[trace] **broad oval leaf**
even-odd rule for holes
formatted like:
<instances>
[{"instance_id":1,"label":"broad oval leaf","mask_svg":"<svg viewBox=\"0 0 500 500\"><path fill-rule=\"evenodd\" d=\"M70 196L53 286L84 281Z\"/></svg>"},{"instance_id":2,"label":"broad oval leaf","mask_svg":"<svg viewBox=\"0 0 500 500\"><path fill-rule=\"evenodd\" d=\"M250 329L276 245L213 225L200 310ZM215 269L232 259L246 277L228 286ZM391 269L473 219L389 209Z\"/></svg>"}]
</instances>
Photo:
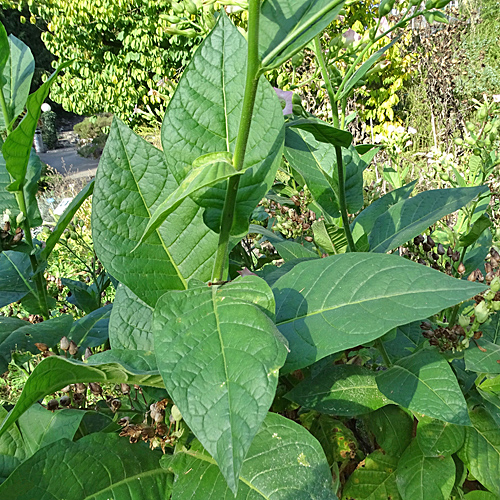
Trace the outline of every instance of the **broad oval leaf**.
<instances>
[{"instance_id":1,"label":"broad oval leaf","mask_svg":"<svg viewBox=\"0 0 500 500\"><path fill-rule=\"evenodd\" d=\"M110 344L113 349L149 350L153 351L154 347L152 328L153 309L134 294L129 288L122 284L120 284L117 289L109 324L109 334Z\"/></svg>"},{"instance_id":2,"label":"broad oval leaf","mask_svg":"<svg viewBox=\"0 0 500 500\"><path fill-rule=\"evenodd\" d=\"M222 13L215 28L199 47L185 71L169 104L164 118L161 135L166 165L179 184L189 176L193 164L200 156L226 151L233 154L239 129L246 78L247 42L226 15ZM284 121L280 102L274 90L265 78L261 77L258 86L243 167L244 173L239 179L235 213L232 230L233 235L246 234L252 212L272 185L277 169L281 162L284 137ZM228 181L193 193L192 199L205 208L204 221L212 230L219 232Z\"/></svg>"},{"instance_id":3,"label":"broad oval leaf","mask_svg":"<svg viewBox=\"0 0 500 500\"><path fill-rule=\"evenodd\" d=\"M379 391L375 379L375 372L364 367L352 365L330 365L311 378L306 378L291 390L285 397L301 405L319 412L339 416L354 416L369 413L391 402Z\"/></svg>"},{"instance_id":4,"label":"broad oval leaf","mask_svg":"<svg viewBox=\"0 0 500 500\"><path fill-rule=\"evenodd\" d=\"M427 317L483 291L486 287L455 279L396 256L364 253L331 256L326 258L299 263L289 272L276 281L272 288L276 298L276 324L289 343L291 350L284 369L291 371L307 366L330 354L374 340L395 327Z\"/></svg>"},{"instance_id":5,"label":"broad oval leaf","mask_svg":"<svg viewBox=\"0 0 500 500\"><path fill-rule=\"evenodd\" d=\"M500 346L484 339L479 339L476 344L472 344L465 352L464 356L467 370L479 373L500 373Z\"/></svg>"},{"instance_id":6,"label":"broad oval leaf","mask_svg":"<svg viewBox=\"0 0 500 500\"><path fill-rule=\"evenodd\" d=\"M365 458L364 463L357 468L349 477L344 488L342 498L344 500L380 500L384 499L399 500L400 498L396 482L396 471L398 464L398 459L390 455L386 454L381 450L377 450Z\"/></svg>"},{"instance_id":7,"label":"broad oval leaf","mask_svg":"<svg viewBox=\"0 0 500 500\"><path fill-rule=\"evenodd\" d=\"M487 185L478 187L445 189L424 191L409 199L403 199L394 205L390 206L388 210L377 218L369 235L370 252L384 253L405 243L445 216L457 210L488 189Z\"/></svg>"},{"instance_id":8,"label":"broad oval leaf","mask_svg":"<svg viewBox=\"0 0 500 500\"><path fill-rule=\"evenodd\" d=\"M215 462L204 450L182 450L173 457L181 462L182 467L172 463L172 459L166 455L162 460L162 465L176 472L172 500L216 500L234 498L238 500L333 500L337 498L332 488L332 478L324 452L314 437L303 427L277 414L269 413L260 428L246 456L238 478L239 486L237 496L233 496Z\"/></svg>"},{"instance_id":9,"label":"broad oval leaf","mask_svg":"<svg viewBox=\"0 0 500 500\"><path fill-rule=\"evenodd\" d=\"M301 49L318 34L322 32L337 16L344 4L344 0L267 0L262 3L259 31L259 54L262 60L262 64L266 71L279 66Z\"/></svg>"},{"instance_id":10,"label":"broad oval leaf","mask_svg":"<svg viewBox=\"0 0 500 500\"><path fill-rule=\"evenodd\" d=\"M428 457L450 456L459 450L464 443L465 431L464 427L437 420L425 416L420 418L417 428L416 439L423 454Z\"/></svg>"},{"instance_id":11,"label":"broad oval leaf","mask_svg":"<svg viewBox=\"0 0 500 500\"><path fill-rule=\"evenodd\" d=\"M21 299L29 293L33 288L30 279L32 271L29 255L20 252L10 251L0 252L0 307L3 307Z\"/></svg>"},{"instance_id":12,"label":"broad oval leaf","mask_svg":"<svg viewBox=\"0 0 500 500\"><path fill-rule=\"evenodd\" d=\"M378 445L389 455L399 457L403 453L410 443L412 439L413 429L413 418L402 408L395 405L388 405L381 408L365 417L365 422L369 430L375 435Z\"/></svg>"},{"instance_id":13,"label":"broad oval leaf","mask_svg":"<svg viewBox=\"0 0 500 500\"><path fill-rule=\"evenodd\" d=\"M164 386L160 376L156 370L136 369L130 366L123 367L119 362L112 362L92 365L56 356L50 356L37 365L26 382L20 397L14 408L3 422L0 428L0 436L33 404L40 399L59 390L67 385L79 382L86 383L90 382L105 383L119 383L126 382L130 384L136 384L163 388ZM98 354L88 359L96 363ZM135 352L129 352L135 361ZM154 358L153 353L149 353L150 357Z\"/></svg>"},{"instance_id":14,"label":"broad oval leaf","mask_svg":"<svg viewBox=\"0 0 500 500\"><path fill-rule=\"evenodd\" d=\"M380 391L392 400L404 407L433 418L458 425L470 425L466 403L457 381L456 377L449 364L436 350L423 350L398 361L389 369L378 374L376 379Z\"/></svg>"},{"instance_id":15,"label":"broad oval leaf","mask_svg":"<svg viewBox=\"0 0 500 500\"><path fill-rule=\"evenodd\" d=\"M86 436L74 443L66 439L61 440L41 449L19 467L0 487L0 497L5 500L94 500L98 498L133 499L169 499L170 489L170 474L158 465L161 453L149 450L145 443L130 444L127 439L111 434L97 433ZM56 464L48 473L46 464ZM67 478L73 478L70 485Z\"/></svg>"},{"instance_id":16,"label":"broad oval leaf","mask_svg":"<svg viewBox=\"0 0 500 500\"><path fill-rule=\"evenodd\" d=\"M217 462L231 489L236 493L238 486L238 475L249 447L274 398L279 370L286 358L286 348L271 319L252 303L243 299L236 281L236 294L232 293L233 285L229 284L217 289L205 287L167 293L158 301L154 314L153 326L155 349L159 369L165 382L165 387L180 410L185 421L203 445ZM261 286L267 287L264 281L257 278Z\"/></svg>"},{"instance_id":17,"label":"broad oval leaf","mask_svg":"<svg viewBox=\"0 0 500 500\"><path fill-rule=\"evenodd\" d=\"M396 475L396 479L399 492L403 500L449 500L452 489L454 485L456 472L456 467L452 457L426 457L420 449L416 440L412 443L403 454L398 464Z\"/></svg>"},{"instance_id":18,"label":"broad oval leaf","mask_svg":"<svg viewBox=\"0 0 500 500\"><path fill-rule=\"evenodd\" d=\"M470 418L472 423L472 427L467 427L465 431L465 440L463 448L458 453L459 457L466 465L474 477L489 490L500 498L500 429L497 423L485 408L478 406L469 412Z\"/></svg>"}]
</instances>

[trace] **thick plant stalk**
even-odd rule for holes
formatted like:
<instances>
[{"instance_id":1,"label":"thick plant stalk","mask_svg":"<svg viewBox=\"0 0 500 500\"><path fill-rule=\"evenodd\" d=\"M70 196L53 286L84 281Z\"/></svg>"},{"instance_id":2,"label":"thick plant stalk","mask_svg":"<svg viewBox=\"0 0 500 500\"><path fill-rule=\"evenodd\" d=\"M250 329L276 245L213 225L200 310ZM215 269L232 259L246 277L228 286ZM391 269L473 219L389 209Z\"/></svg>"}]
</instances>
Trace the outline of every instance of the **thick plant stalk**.
<instances>
[{"instance_id":1,"label":"thick plant stalk","mask_svg":"<svg viewBox=\"0 0 500 500\"><path fill-rule=\"evenodd\" d=\"M238 172L242 170L248 141L252 117L260 73L260 62L258 52L258 42L260 7L260 0L249 0L248 50L247 71L245 89L241 118L233 158L233 165ZM230 233L233 222L240 175L229 178L222 216L218 247L212 278L214 282L224 281L224 270L228 258Z\"/></svg>"},{"instance_id":2,"label":"thick plant stalk","mask_svg":"<svg viewBox=\"0 0 500 500\"><path fill-rule=\"evenodd\" d=\"M335 146L336 153L338 174L339 192L339 202L341 214L342 219L345 233L348 244L349 251L356 252L356 247L352 235L350 228L349 223L345 193L345 178L343 164L342 152L340 146Z\"/></svg>"}]
</instances>

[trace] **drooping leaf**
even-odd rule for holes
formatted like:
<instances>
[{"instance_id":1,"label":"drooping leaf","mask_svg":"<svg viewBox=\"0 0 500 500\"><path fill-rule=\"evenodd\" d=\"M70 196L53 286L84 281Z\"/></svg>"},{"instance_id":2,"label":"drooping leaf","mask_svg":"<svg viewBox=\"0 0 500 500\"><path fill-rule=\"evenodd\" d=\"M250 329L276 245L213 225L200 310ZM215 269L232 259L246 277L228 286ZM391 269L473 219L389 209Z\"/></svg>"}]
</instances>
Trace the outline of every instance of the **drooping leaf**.
<instances>
[{"instance_id":1,"label":"drooping leaf","mask_svg":"<svg viewBox=\"0 0 500 500\"><path fill-rule=\"evenodd\" d=\"M423 454L427 457L451 456L461 448L464 442L465 432L465 427L459 426L424 416L419 418L419 422L417 428L416 439Z\"/></svg>"},{"instance_id":2,"label":"drooping leaf","mask_svg":"<svg viewBox=\"0 0 500 500\"><path fill-rule=\"evenodd\" d=\"M94 184L94 180L91 180L78 194L71 202L58 220L56 226L47 239L45 246L42 250L41 255L41 260L46 260L51 253L66 228L71 221L83 202L93 194Z\"/></svg>"},{"instance_id":3,"label":"drooping leaf","mask_svg":"<svg viewBox=\"0 0 500 500\"><path fill-rule=\"evenodd\" d=\"M120 284L117 290L110 318L109 329L110 346L114 349L153 350L154 346L152 330L152 325L153 309L139 298L128 288L124 285Z\"/></svg>"},{"instance_id":4,"label":"drooping leaf","mask_svg":"<svg viewBox=\"0 0 500 500\"><path fill-rule=\"evenodd\" d=\"M152 308L159 297L169 289L183 289L187 287L187 279L194 275L205 282L210 278L218 240L217 235L206 228L203 224L199 208L190 200L186 200L166 222L143 244L132 252L143 234L151 215L165 198L179 186L168 172L164 154L135 134L119 120L115 119L99 165L93 199L92 226L96 253L109 273L129 288Z\"/></svg>"},{"instance_id":5,"label":"drooping leaf","mask_svg":"<svg viewBox=\"0 0 500 500\"><path fill-rule=\"evenodd\" d=\"M72 440L85 414L82 410L66 409L51 412L39 404L35 404L28 409L19 419L18 424L24 440L26 452L26 459L35 454L39 449L52 444L61 439L67 439Z\"/></svg>"},{"instance_id":6,"label":"drooping leaf","mask_svg":"<svg viewBox=\"0 0 500 500\"><path fill-rule=\"evenodd\" d=\"M74 322L67 336L69 340L73 340L79 347L79 354L82 355L87 347L96 347L104 344L108 338L108 330L109 320L113 305L109 304L101 307L86 315Z\"/></svg>"},{"instance_id":7,"label":"drooping leaf","mask_svg":"<svg viewBox=\"0 0 500 500\"><path fill-rule=\"evenodd\" d=\"M93 355L88 359L88 364L100 367L100 365L114 363L121 366L124 369L132 373L137 372L147 373L151 376L159 375L156 359L154 351L119 349L111 349ZM151 387L158 387L163 388L163 385L159 386L157 383L148 385Z\"/></svg>"},{"instance_id":8,"label":"drooping leaf","mask_svg":"<svg viewBox=\"0 0 500 500\"><path fill-rule=\"evenodd\" d=\"M163 377L166 389L180 410L186 423L217 462L232 491L236 493L238 486L238 475L249 447L274 398L279 370L286 358L286 348L271 319L251 302L242 297L237 281L247 281L247 287L253 282L257 292L268 285L262 280L249 275L250 280L242 279L219 288L200 287L183 291L173 291L166 294L158 301L154 312L153 326L155 349L159 370ZM236 294L231 293L236 286Z\"/></svg>"},{"instance_id":9,"label":"drooping leaf","mask_svg":"<svg viewBox=\"0 0 500 500\"><path fill-rule=\"evenodd\" d=\"M0 436L34 403L45 396L54 393L69 384L80 382L85 383L91 382L102 383L119 383L126 382L130 384L135 384L156 387L164 387L161 378L156 370L133 369L129 366L125 367L115 362L91 365L90 361L99 355L95 355L89 358L89 364L56 356L50 356L37 365L26 382L20 397L14 408L9 414L0 427Z\"/></svg>"},{"instance_id":10,"label":"drooping leaf","mask_svg":"<svg viewBox=\"0 0 500 500\"><path fill-rule=\"evenodd\" d=\"M483 233L487 229L492 225L490 218L484 214L475 221L468 233L461 236L458 243L458 246L464 247L473 245Z\"/></svg>"},{"instance_id":11,"label":"drooping leaf","mask_svg":"<svg viewBox=\"0 0 500 500\"><path fill-rule=\"evenodd\" d=\"M36 354L41 353L35 344L38 343L44 343L51 347L57 344L62 337L68 332L73 322L73 317L67 314L39 323L33 324L25 322L16 329L11 331L4 339L0 345L0 373L6 372L13 351L27 351Z\"/></svg>"},{"instance_id":12,"label":"drooping leaf","mask_svg":"<svg viewBox=\"0 0 500 500\"><path fill-rule=\"evenodd\" d=\"M22 189L26 181L25 178L32 147L34 134L41 112L41 105L47 97L51 86L55 80L59 72L70 64L66 63L58 67L56 70L40 88L28 97L26 104L27 112L17 127L8 136L3 146L2 151L6 164L7 170L13 178L13 182L8 187L8 191L18 191Z\"/></svg>"},{"instance_id":13,"label":"drooping leaf","mask_svg":"<svg viewBox=\"0 0 500 500\"><path fill-rule=\"evenodd\" d=\"M35 67L35 62L29 47L13 35L8 36L8 47L6 51L3 51L2 58L8 57L4 64L0 64L0 77L3 81L3 86L2 90L5 98L8 123L5 123L4 115L0 111L0 130L8 128L23 110L29 93L31 82Z\"/></svg>"},{"instance_id":14,"label":"drooping leaf","mask_svg":"<svg viewBox=\"0 0 500 500\"><path fill-rule=\"evenodd\" d=\"M370 414L365 417L365 422L369 430L375 435L378 444L389 456L399 457L403 453L410 443L412 439L413 425L413 418L402 408L395 405L387 405Z\"/></svg>"},{"instance_id":15,"label":"drooping leaf","mask_svg":"<svg viewBox=\"0 0 500 500\"><path fill-rule=\"evenodd\" d=\"M450 496L455 480L456 468L452 457L426 457L420 449L418 443L414 440L403 454L398 464L396 475L397 486L400 494L403 500L449 500Z\"/></svg>"},{"instance_id":16,"label":"drooping leaf","mask_svg":"<svg viewBox=\"0 0 500 500\"><path fill-rule=\"evenodd\" d=\"M94 285L89 286L81 281L67 278L61 278L61 284L69 289L70 294L68 294L67 301L80 309L85 313L88 314L95 310L99 307L99 292Z\"/></svg>"},{"instance_id":17,"label":"drooping leaf","mask_svg":"<svg viewBox=\"0 0 500 500\"><path fill-rule=\"evenodd\" d=\"M41 449L19 467L0 487L0 497L5 500L83 500L90 500L104 498L125 499L170 498L169 473L159 466L160 451L152 452L145 443L130 444L127 439L114 434L97 433L86 436L74 443L65 438ZM58 465L47 472L47 463ZM68 478L74 478L69 485ZM89 467L93 471L89 477Z\"/></svg>"},{"instance_id":18,"label":"drooping leaf","mask_svg":"<svg viewBox=\"0 0 500 500\"><path fill-rule=\"evenodd\" d=\"M332 488L332 477L324 453L319 444L305 428L277 414L269 413L260 428L246 456L238 478L239 483L238 494L234 497L212 457L202 450L182 450L171 458L165 454L160 463L176 474L172 500L218 500L222 499L249 500L285 499L302 500L336 500L336 495Z\"/></svg>"},{"instance_id":19,"label":"drooping leaf","mask_svg":"<svg viewBox=\"0 0 500 500\"><path fill-rule=\"evenodd\" d=\"M337 100L339 101L348 96L350 92L356 85L365 75L380 57L396 43L399 41L400 37L396 37L388 44L370 56L356 71L350 78L346 83L344 87L338 96Z\"/></svg>"},{"instance_id":20,"label":"drooping leaf","mask_svg":"<svg viewBox=\"0 0 500 500\"><path fill-rule=\"evenodd\" d=\"M353 139L352 134L344 130L336 128L320 120L314 119L299 119L287 123L286 127L298 128L306 131L312 134L317 141L336 146L348 148L351 144Z\"/></svg>"},{"instance_id":21,"label":"drooping leaf","mask_svg":"<svg viewBox=\"0 0 500 500\"><path fill-rule=\"evenodd\" d=\"M463 448L458 453L459 457L466 465L474 477L489 490L496 495L500 497L500 429L497 423L485 408L477 406L469 412L472 427L465 428L465 440Z\"/></svg>"},{"instance_id":22,"label":"drooping leaf","mask_svg":"<svg viewBox=\"0 0 500 500\"><path fill-rule=\"evenodd\" d=\"M277 325L282 334L287 338L291 352L288 356L285 369L291 371L307 366L330 354L374 340L393 328L434 314L481 291L484 287L458 280L396 256L357 253L337 255L300 263L274 283L273 288L276 299L276 308Z\"/></svg>"},{"instance_id":23,"label":"drooping leaf","mask_svg":"<svg viewBox=\"0 0 500 500\"><path fill-rule=\"evenodd\" d=\"M377 218L370 233L369 242L371 252L384 253L405 243L445 216L457 210L488 189L486 185L477 187L445 189L424 191L409 199L403 199L394 205L390 206L388 210Z\"/></svg>"},{"instance_id":24,"label":"drooping leaf","mask_svg":"<svg viewBox=\"0 0 500 500\"><path fill-rule=\"evenodd\" d=\"M396 472L398 464L398 459L377 449L376 451L365 457L364 464L356 469L350 476L344 487L342 498L344 500L385 500L390 498L392 500L400 500L398 489L396 483Z\"/></svg>"},{"instance_id":25,"label":"drooping leaf","mask_svg":"<svg viewBox=\"0 0 500 500\"><path fill-rule=\"evenodd\" d=\"M259 33L259 54L261 58L263 67L268 70L279 66L301 49L318 34L322 32L337 16L344 4L344 0L267 0L262 3Z\"/></svg>"},{"instance_id":26,"label":"drooping leaf","mask_svg":"<svg viewBox=\"0 0 500 500\"><path fill-rule=\"evenodd\" d=\"M306 378L286 394L286 398L308 408L324 413L341 416L355 416L369 413L391 402L379 391L375 379L375 372L364 367L352 365L330 365L312 378Z\"/></svg>"},{"instance_id":27,"label":"drooping leaf","mask_svg":"<svg viewBox=\"0 0 500 500\"><path fill-rule=\"evenodd\" d=\"M240 123L246 76L247 42L226 15L222 13L215 28L199 47L190 63L185 70L167 109L162 126L162 144L167 168L179 184L189 176L194 161L201 156L226 151L233 155ZM231 235L246 235L251 214L257 205L271 187L281 160L284 137L284 121L280 102L274 90L265 78L261 77L258 85L243 167L244 173L239 179L235 213ZM214 231L219 232L222 213L228 182L224 181L208 188L197 191L190 197L205 209L204 222Z\"/></svg>"},{"instance_id":28,"label":"drooping leaf","mask_svg":"<svg viewBox=\"0 0 500 500\"><path fill-rule=\"evenodd\" d=\"M460 425L469 425L470 421L468 416L466 403L457 381L456 377L448 363L436 350L422 350L410 356L400 359L389 369L378 374L376 379L380 391L389 398L404 407L442 421Z\"/></svg>"},{"instance_id":29,"label":"drooping leaf","mask_svg":"<svg viewBox=\"0 0 500 500\"><path fill-rule=\"evenodd\" d=\"M474 342L464 353L466 369L474 372L483 373L500 373L500 345L495 344L484 339L480 339L476 342L481 348L480 350Z\"/></svg>"},{"instance_id":30,"label":"drooping leaf","mask_svg":"<svg viewBox=\"0 0 500 500\"><path fill-rule=\"evenodd\" d=\"M25 253L10 251L0 253L0 308L22 299L32 288L30 280L31 270L31 263L28 255Z\"/></svg>"}]
</instances>

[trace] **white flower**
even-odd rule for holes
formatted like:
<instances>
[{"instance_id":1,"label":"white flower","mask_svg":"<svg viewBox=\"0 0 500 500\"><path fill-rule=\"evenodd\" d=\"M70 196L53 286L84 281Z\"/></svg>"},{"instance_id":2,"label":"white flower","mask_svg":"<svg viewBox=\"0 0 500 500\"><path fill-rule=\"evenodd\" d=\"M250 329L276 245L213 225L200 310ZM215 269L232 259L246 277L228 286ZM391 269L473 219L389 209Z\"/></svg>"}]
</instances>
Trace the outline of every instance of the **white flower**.
<instances>
[{"instance_id":1,"label":"white flower","mask_svg":"<svg viewBox=\"0 0 500 500\"><path fill-rule=\"evenodd\" d=\"M50 104L46 103L43 103L41 106L41 110L42 112L46 112L51 111L51 107Z\"/></svg>"},{"instance_id":2,"label":"white flower","mask_svg":"<svg viewBox=\"0 0 500 500\"><path fill-rule=\"evenodd\" d=\"M500 95L494 95L492 96L493 102L500 103Z\"/></svg>"},{"instance_id":3,"label":"white flower","mask_svg":"<svg viewBox=\"0 0 500 500\"><path fill-rule=\"evenodd\" d=\"M400 134L404 134L405 132L405 128L402 126L398 126L396 129L396 133Z\"/></svg>"},{"instance_id":4,"label":"white flower","mask_svg":"<svg viewBox=\"0 0 500 500\"><path fill-rule=\"evenodd\" d=\"M395 133L393 132L397 129L396 128L394 125L390 124L389 126L388 124L387 130L389 134Z\"/></svg>"},{"instance_id":5,"label":"white flower","mask_svg":"<svg viewBox=\"0 0 500 500\"><path fill-rule=\"evenodd\" d=\"M411 127L408 128L408 133L412 135L417 133L417 130L415 128Z\"/></svg>"}]
</instances>

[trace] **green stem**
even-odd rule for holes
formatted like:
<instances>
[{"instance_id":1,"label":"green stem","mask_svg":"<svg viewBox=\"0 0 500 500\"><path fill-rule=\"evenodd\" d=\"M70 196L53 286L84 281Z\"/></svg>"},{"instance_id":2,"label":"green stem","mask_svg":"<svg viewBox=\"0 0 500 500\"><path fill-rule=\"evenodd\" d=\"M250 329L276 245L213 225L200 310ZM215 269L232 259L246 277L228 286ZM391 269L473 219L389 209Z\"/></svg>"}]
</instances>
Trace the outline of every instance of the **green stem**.
<instances>
[{"instance_id":1,"label":"green stem","mask_svg":"<svg viewBox=\"0 0 500 500\"><path fill-rule=\"evenodd\" d=\"M451 329L455 325L459 309L460 305L461 304L456 304L453 309L452 312L448 325L448 328Z\"/></svg>"},{"instance_id":2,"label":"green stem","mask_svg":"<svg viewBox=\"0 0 500 500\"><path fill-rule=\"evenodd\" d=\"M392 364L383 343L379 338L375 342L375 346L382 356L382 357L387 368L391 368Z\"/></svg>"},{"instance_id":3,"label":"green stem","mask_svg":"<svg viewBox=\"0 0 500 500\"><path fill-rule=\"evenodd\" d=\"M356 248L355 246L350 228L345 195L345 186L344 171L342 153L340 146L335 146L337 163L338 173L339 195L339 202L341 214L342 219L346 236L348 243L349 251L356 252Z\"/></svg>"},{"instance_id":4,"label":"green stem","mask_svg":"<svg viewBox=\"0 0 500 500\"><path fill-rule=\"evenodd\" d=\"M339 119L338 112L337 103L331 82L327 66L326 65L319 35L314 38L314 48L315 54L319 64L321 70L322 76L326 86L328 95L332 110L333 123L335 127L339 128Z\"/></svg>"},{"instance_id":5,"label":"green stem","mask_svg":"<svg viewBox=\"0 0 500 500\"><path fill-rule=\"evenodd\" d=\"M260 63L258 51L258 41L260 10L260 0L250 0L249 4L248 39L248 54L245 90L238 134L233 155L233 165L237 171L242 171L248 140L260 73ZM229 178L222 216L218 247L211 281L224 281L224 271L229 252L229 244L230 234L233 223L240 175Z\"/></svg>"},{"instance_id":6,"label":"green stem","mask_svg":"<svg viewBox=\"0 0 500 500\"><path fill-rule=\"evenodd\" d=\"M9 125L9 120L5 98L3 91L3 90L0 86L0 105L2 109L4 120L6 127L7 135L12 131L10 126Z\"/></svg>"}]
</instances>

